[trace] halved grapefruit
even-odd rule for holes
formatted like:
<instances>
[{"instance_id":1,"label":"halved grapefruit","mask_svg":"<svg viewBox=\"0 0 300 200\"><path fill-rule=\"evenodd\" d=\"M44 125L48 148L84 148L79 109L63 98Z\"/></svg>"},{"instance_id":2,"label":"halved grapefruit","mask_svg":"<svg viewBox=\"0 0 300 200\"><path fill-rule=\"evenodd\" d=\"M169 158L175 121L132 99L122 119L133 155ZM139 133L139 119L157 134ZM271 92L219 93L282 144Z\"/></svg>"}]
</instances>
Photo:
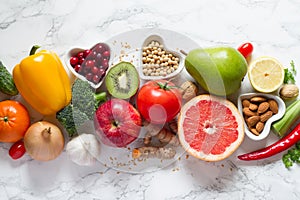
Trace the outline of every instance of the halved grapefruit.
<instances>
[{"instance_id":1,"label":"halved grapefruit","mask_svg":"<svg viewBox=\"0 0 300 200\"><path fill-rule=\"evenodd\" d=\"M193 156L202 160L209 161L217 161L222 160L230 156L240 145L244 137L244 130L243 119L241 115L234 104L224 98L206 94L202 94L188 101L182 108L178 120L178 134L180 142L184 149Z\"/></svg>"}]
</instances>

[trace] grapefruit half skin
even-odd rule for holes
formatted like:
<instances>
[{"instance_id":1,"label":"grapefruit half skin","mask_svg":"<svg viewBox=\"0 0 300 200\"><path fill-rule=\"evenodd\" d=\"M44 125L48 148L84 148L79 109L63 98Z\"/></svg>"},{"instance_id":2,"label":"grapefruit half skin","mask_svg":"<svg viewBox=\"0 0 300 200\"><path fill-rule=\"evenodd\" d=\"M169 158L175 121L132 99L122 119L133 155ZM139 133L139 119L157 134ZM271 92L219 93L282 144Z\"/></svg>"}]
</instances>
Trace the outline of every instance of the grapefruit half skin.
<instances>
[{"instance_id":1,"label":"grapefruit half skin","mask_svg":"<svg viewBox=\"0 0 300 200\"><path fill-rule=\"evenodd\" d=\"M181 145L188 153L197 158L206 161L220 161L230 156L241 144L244 138L244 126L243 119L241 115L234 104L224 98L207 94L203 94L193 98L185 104L182 108L178 118L178 135Z\"/></svg>"}]
</instances>

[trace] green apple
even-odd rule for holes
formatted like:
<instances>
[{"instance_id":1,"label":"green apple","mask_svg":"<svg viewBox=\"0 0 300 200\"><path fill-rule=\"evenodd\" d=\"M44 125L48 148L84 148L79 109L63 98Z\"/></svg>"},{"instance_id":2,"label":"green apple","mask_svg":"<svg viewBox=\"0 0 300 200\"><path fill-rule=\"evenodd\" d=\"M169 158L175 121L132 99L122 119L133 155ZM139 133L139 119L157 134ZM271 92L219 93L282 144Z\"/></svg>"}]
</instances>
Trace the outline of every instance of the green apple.
<instances>
[{"instance_id":1,"label":"green apple","mask_svg":"<svg viewBox=\"0 0 300 200\"><path fill-rule=\"evenodd\" d=\"M199 83L201 87L207 91L212 94L219 95L228 95L233 93L237 91L240 87L243 79L247 72L247 63L244 57L235 49L231 47L227 47L216 47L201 49L195 49L189 52L185 59L185 65L186 69L191 76Z\"/></svg>"}]
</instances>

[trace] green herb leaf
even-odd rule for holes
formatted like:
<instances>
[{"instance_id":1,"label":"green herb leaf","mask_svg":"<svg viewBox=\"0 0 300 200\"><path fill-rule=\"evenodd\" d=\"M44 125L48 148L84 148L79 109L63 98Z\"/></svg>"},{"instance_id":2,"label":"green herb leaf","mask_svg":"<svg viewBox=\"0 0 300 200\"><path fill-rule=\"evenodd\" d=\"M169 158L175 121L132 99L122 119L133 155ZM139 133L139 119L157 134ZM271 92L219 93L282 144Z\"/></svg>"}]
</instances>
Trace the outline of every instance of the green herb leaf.
<instances>
[{"instance_id":1,"label":"green herb leaf","mask_svg":"<svg viewBox=\"0 0 300 200\"><path fill-rule=\"evenodd\" d=\"M297 73L293 59L290 63L290 67L285 69L284 70L285 75L284 76L284 83L287 84L295 84L296 80L295 82L295 77Z\"/></svg>"}]
</instances>

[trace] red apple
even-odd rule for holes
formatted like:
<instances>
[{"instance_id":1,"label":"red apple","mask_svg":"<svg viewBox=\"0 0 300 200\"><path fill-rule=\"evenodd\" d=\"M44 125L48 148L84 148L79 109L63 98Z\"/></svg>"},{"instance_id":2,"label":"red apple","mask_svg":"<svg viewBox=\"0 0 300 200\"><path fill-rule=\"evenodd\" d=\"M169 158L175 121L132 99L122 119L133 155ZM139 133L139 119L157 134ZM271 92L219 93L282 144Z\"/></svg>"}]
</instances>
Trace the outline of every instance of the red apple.
<instances>
[{"instance_id":1,"label":"red apple","mask_svg":"<svg viewBox=\"0 0 300 200\"><path fill-rule=\"evenodd\" d=\"M128 102L124 100L118 99L112 99L99 106L96 112L94 120L95 129L97 134L99 135L100 139L104 144L115 147L125 147L129 144L133 142L139 135L141 128L142 122L141 117L138 111Z\"/></svg>"}]
</instances>

